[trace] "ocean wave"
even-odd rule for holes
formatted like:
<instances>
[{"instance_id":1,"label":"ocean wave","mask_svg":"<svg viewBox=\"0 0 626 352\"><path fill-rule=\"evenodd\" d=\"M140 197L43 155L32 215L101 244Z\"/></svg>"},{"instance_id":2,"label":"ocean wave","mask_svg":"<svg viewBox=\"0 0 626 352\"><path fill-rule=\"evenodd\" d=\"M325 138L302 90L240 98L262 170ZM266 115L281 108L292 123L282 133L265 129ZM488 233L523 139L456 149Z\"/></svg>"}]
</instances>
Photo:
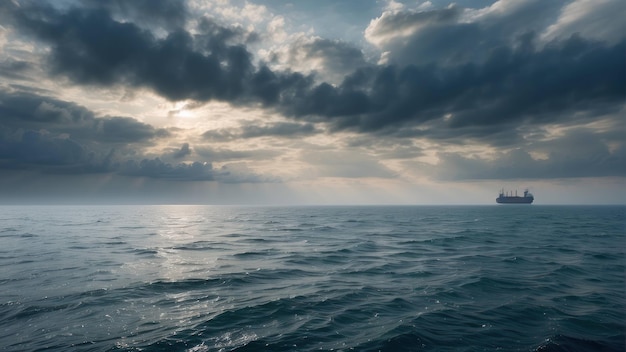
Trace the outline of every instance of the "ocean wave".
<instances>
[{"instance_id":1,"label":"ocean wave","mask_svg":"<svg viewBox=\"0 0 626 352\"><path fill-rule=\"evenodd\" d=\"M0 346L6 351L68 350L85 351L376 351L574 351L579 350L624 351L626 325L622 316L625 308L623 242L624 211L620 208L534 207L512 209L507 207L410 207L210 208L181 209L106 208L106 217L100 207L85 207L80 214L52 207L41 222L27 207L12 211L2 233L0 290Z\"/></svg>"}]
</instances>

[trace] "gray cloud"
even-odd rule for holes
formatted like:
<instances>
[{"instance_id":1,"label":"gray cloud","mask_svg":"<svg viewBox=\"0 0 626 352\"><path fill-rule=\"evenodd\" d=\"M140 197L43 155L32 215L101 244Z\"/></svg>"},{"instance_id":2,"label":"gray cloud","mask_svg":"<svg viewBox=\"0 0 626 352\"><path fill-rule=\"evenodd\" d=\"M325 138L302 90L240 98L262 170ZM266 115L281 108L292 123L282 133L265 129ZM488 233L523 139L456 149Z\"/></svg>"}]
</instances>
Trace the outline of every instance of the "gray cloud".
<instances>
[{"instance_id":1,"label":"gray cloud","mask_svg":"<svg viewBox=\"0 0 626 352\"><path fill-rule=\"evenodd\" d=\"M340 86L321 85L311 90L310 94L287 105L290 113L299 117L322 116L336 129L350 129L361 132L382 132L416 126L428 128L427 122L437 119L446 123L441 127L451 136L465 133L464 129L476 126L487 127L483 131L490 134L490 126L497 126L501 129L511 129L524 123L545 124L571 120L574 112L583 113L576 116L588 118L620 108L626 86L626 69L623 63L623 53L626 49L626 40L611 46L574 36L566 41L552 43L541 50L529 45L517 49L503 48L494 51L483 64L470 63L453 67L430 66L382 67L360 70L351 76Z\"/></svg>"},{"instance_id":2,"label":"gray cloud","mask_svg":"<svg viewBox=\"0 0 626 352\"><path fill-rule=\"evenodd\" d=\"M31 80L30 74L33 69L33 64L26 61L22 61L11 58L1 61L0 62L0 76L10 79Z\"/></svg>"},{"instance_id":3,"label":"gray cloud","mask_svg":"<svg viewBox=\"0 0 626 352\"><path fill-rule=\"evenodd\" d=\"M626 177L626 144L611 133L593 133L583 129L576 129L559 138L547 141L501 153L495 159L473 158L454 153L439 153L441 162L436 171L438 178L452 180L501 179L541 179L583 177ZM532 152L543 153L545 157L533 159ZM623 136L626 132L622 128L619 133Z\"/></svg>"},{"instance_id":4,"label":"gray cloud","mask_svg":"<svg viewBox=\"0 0 626 352\"><path fill-rule=\"evenodd\" d=\"M227 141L231 140L266 137L299 138L316 134L321 132L312 124L308 123L280 122L267 124L261 121L252 121L238 128L234 128L210 130L203 133L203 137L210 140L219 141Z\"/></svg>"},{"instance_id":5,"label":"gray cloud","mask_svg":"<svg viewBox=\"0 0 626 352\"><path fill-rule=\"evenodd\" d=\"M16 169L26 169L36 167L46 167L56 171L72 166L80 166L87 163L87 153L80 144L68 138L60 138L56 136L52 136L44 132L28 130L24 131L18 131L11 135L5 135L0 140L0 157L2 168Z\"/></svg>"},{"instance_id":6,"label":"gray cloud","mask_svg":"<svg viewBox=\"0 0 626 352\"><path fill-rule=\"evenodd\" d=\"M188 163L167 163L163 158L179 159L191 155L192 151L188 143L184 143L181 147L160 157L146 157L143 149L145 145L151 145L151 141L169 136L169 132L163 129L158 129L129 117L96 117L93 112L79 105L44 96L28 93L9 93L0 91L0 170L7 172L21 170L47 174L80 174L105 173L156 179L183 181L217 181L230 183L245 182L275 182L270 178L265 178L240 168L233 170L226 168L215 170L207 160L231 160L246 157L258 157L262 152L254 151L227 156L226 151L210 152L205 148L200 148L198 154L202 159Z\"/></svg>"},{"instance_id":7,"label":"gray cloud","mask_svg":"<svg viewBox=\"0 0 626 352\"><path fill-rule=\"evenodd\" d=\"M291 67L304 72L313 71L316 75L317 81L327 82L335 84L341 82L347 74L351 73L357 68L369 66L361 50L346 42L321 38L302 38L289 46L291 47L283 53L273 53L277 60L282 59Z\"/></svg>"},{"instance_id":8,"label":"gray cloud","mask_svg":"<svg viewBox=\"0 0 626 352\"><path fill-rule=\"evenodd\" d=\"M548 40L560 37L566 37L578 33L585 37L603 41L616 42L621 40L626 32L626 24L623 20L623 15L626 11L626 4L622 1L596 1L576 0L569 2L562 7L558 18L555 22L546 28L542 35L544 39Z\"/></svg>"},{"instance_id":9,"label":"gray cloud","mask_svg":"<svg viewBox=\"0 0 626 352\"><path fill-rule=\"evenodd\" d=\"M366 31L366 35L369 40L381 46L392 57L386 56L394 63L404 65L409 64L439 62L433 58L451 59L465 61L456 53L473 52L472 46L476 44L466 40L476 36L476 27L470 24L455 25L461 15L461 10L456 5L449 8L423 12L404 11L393 13L386 13L374 22ZM442 32L447 29L449 38L442 38L437 29ZM440 39L453 39L454 43L444 42Z\"/></svg>"},{"instance_id":10,"label":"gray cloud","mask_svg":"<svg viewBox=\"0 0 626 352\"><path fill-rule=\"evenodd\" d=\"M159 158L147 158L140 161L132 159L117 165L116 173L124 176L143 177L162 180L181 181L218 181L222 183L254 183L277 182L276 178L264 176L254 173L242 164L237 164L225 165L218 169L213 168L212 164L207 162L199 162L171 164L163 161Z\"/></svg>"},{"instance_id":11,"label":"gray cloud","mask_svg":"<svg viewBox=\"0 0 626 352\"><path fill-rule=\"evenodd\" d=\"M226 148L217 148L204 146L202 147L195 147L194 150L197 154L204 158L218 162L240 160L244 159L263 160L270 160L281 154L277 151L257 149L251 150L234 150Z\"/></svg>"},{"instance_id":12,"label":"gray cloud","mask_svg":"<svg viewBox=\"0 0 626 352\"><path fill-rule=\"evenodd\" d=\"M159 136L163 137L168 135L167 131L163 129L156 129L152 126L128 117L110 117L106 118L100 118L95 121L95 132L94 139L106 142L117 143L128 143L145 141Z\"/></svg>"},{"instance_id":13,"label":"gray cloud","mask_svg":"<svg viewBox=\"0 0 626 352\"><path fill-rule=\"evenodd\" d=\"M50 45L50 71L67 76L77 83L105 85L125 84L137 87L148 87L170 100L189 99L203 101L215 99L237 103L260 102L290 117L310 122L325 122L334 130L350 130L362 133L382 133L399 132L437 120L446 122L438 125L452 138L475 126L496 127L483 129L485 141L498 129L511 129L524 123L553 123L569 118L572 112L592 117L599 111L615 110L622 100L626 87L623 54L626 49L626 40L611 44L589 40L575 35L565 40L557 39L544 45L536 45L536 35L523 29L523 23L514 16L529 17L541 2L532 2L506 11L498 17L483 15L483 19L465 23L459 20L462 11L456 7L420 13L401 12L382 20L377 35L384 37L412 26L422 26L406 39L407 43L438 46L418 49L432 52L433 61L429 64L416 56L416 49L397 50L397 58L408 58L397 65L373 66L357 69L338 86L325 83L316 84L313 77L291 72L272 71L267 66L253 67L251 53L240 43L241 31L220 26L208 20L198 27L203 33L193 36L180 28L172 30L164 37L158 37L130 22L117 22L108 8L75 8L63 12L36 2L20 8L10 8L14 25ZM361 60L358 50L327 40L317 40L302 47L307 56L328 58L339 57ZM551 6L549 11L540 12L557 15L559 6ZM546 20L546 15L534 21L531 28ZM449 57L452 61L433 60L438 57ZM481 59L476 61L474 53L480 53ZM446 50L457 50L459 55Z\"/></svg>"},{"instance_id":14,"label":"gray cloud","mask_svg":"<svg viewBox=\"0 0 626 352\"><path fill-rule=\"evenodd\" d=\"M24 31L49 44L51 49L48 61L50 72L68 76L76 83L103 85L125 84L138 87L149 87L171 100L189 99L202 100L216 99L231 100L241 97L243 93L244 80L250 77L252 70L250 54L241 46L228 44L219 40L213 41L211 46L195 49L194 36L181 29L172 30L165 38L158 38L150 32L131 22L119 22L113 19L111 11L104 7L94 7L72 8L67 11L58 10L41 2L28 2L19 7L6 2L3 6L4 19Z\"/></svg>"},{"instance_id":15,"label":"gray cloud","mask_svg":"<svg viewBox=\"0 0 626 352\"><path fill-rule=\"evenodd\" d=\"M302 124L298 123L283 122L281 123L268 124L262 125L248 124L241 127L241 138L253 138L258 137L275 136L289 138L297 138L318 133L319 131L315 129L314 125L307 123Z\"/></svg>"},{"instance_id":16,"label":"gray cloud","mask_svg":"<svg viewBox=\"0 0 626 352\"><path fill-rule=\"evenodd\" d=\"M96 117L92 111L73 103L31 93L19 92L8 93L0 91L0 113L2 117L0 124L15 129L25 128L35 130L44 129L57 134L69 134L74 140L95 141L110 143L133 143L144 142L154 138L167 136L168 132L163 129L158 129L129 117Z\"/></svg>"},{"instance_id":17,"label":"gray cloud","mask_svg":"<svg viewBox=\"0 0 626 352\"><path fill-rule=\"evenodd\" d=\"M301 137L320 133L316 126L328 127L324 132L349 131L381 138L424 139L460 144L470 140L494 146L522 145L520 150L504 152L494 160L473 159L460 154L440 154L445 177L456 179L477 179L495 177L560 177L565 174L596 176L623 175L623 143L614 148L596 134L570 134L587 142L594 154L577 153L578 157L571 156L574 139L560 139L548 149L548 142L529 147L522 136L524 129L559 124L585 124L610 113L620 119L626 89L625 36L605 28L607 34L599 37L573 33L566 23L549 38L541 34L561 14L562 2L508 2L502 13L470 11L455 7L424 12L398 12L381 17L367 35L386 51L387 64L366 64L361 51L341 41L318 39L295 46L292 55L322 62L331 74L339 77L352 70L340 83L320 81L320 77L289 71L276 71L263 64L255 65L246 45L256 37L239 27L226 27L202 18L193 33L187 31L188 17L183 2L92 2L61 10L43 2L1 3L1 19L19 35L48 45L44 68L50 75L65 77L76 84L149 89L172 101L191 100L198 104L212 100L263 107L283 114L295 122L249 124L237 129L206 131L203 137L218 141L263 137ZM129 117L98 117L80 105L30 93L0 92L0 126L6 130L1 140L4 164L13 167L31 165L91 165L93 170L108 170L126 175L177 180L227 180L229 172L214 170L210 163L170 164L165 161L191 155L191 147L185 145L160 158L125 152L124 145L148 143L168 133ZM318 165L323 174L353 177L369 167L370 174L390 178L392 173L367 159L356 167L320 160ZM236 151L194 146L193 154L211 161L261 156L248 151ZM0 67L0 74L10 77L11 66L19 76L30 69L27 63L6 60ZM539 151L549 156L547 160L533 159L530 154ZM398 149L397 155L411 156L410 150ZM378 154L393 157L395 150ZM311 153L311 163L318 156Z\"/></svg>"},{"instance_id":18,"label":"gray cloud","mask_svg":"<svg viewBox=\"0 0 626 352\"><path fill-rule=\"evenodd\" d=\"M190 147L188 143L184 143L181 147L180 149L176 150L172 153L172 157L176 159L179 159L187 156L191 154L192 152Z\"/></svg>"},{"instance_id":19,"label":"gray cloud","mask_svg":"<svg viewBox=\"0 0 626 352\"><path fill-rule=\"evenodd\" d=\"M174 165L164 162L158 157L153 159L144 159L138 162L134 160L129 160L120 165L120 174L125 175L174 180L183 181L210 181L215 180L216 174L220 171L215 171L210 163L206 163L194 162L190 164L180 164Z\"/></svg>"},{"instance_id":20,"label":"gray cloud","mask_svg":"<svg viewBox=\"0 0 626 352\"><path fill-rule=\"evenodd\" d=\"M463 64L470 62L479 63L487 59L491 51L500 47L511 47L519 37L542 30L555 19L563 3L559 1L548 2L537 0L530 0L522 2L502 1L492 7L479 10L467 9L454 5L440 9L436 8L428 11L415 11L387 12L370 24L366 31L366 37L381 48L386 54L384 58L390 63L402 66L433 64L445 66Z\"/></svg>"},{"instance_id":21,"label":"gray cloud","mask_svg":"<svg viewBox=\"0 0 626 352\"><path fill-rule=\"evenodd\" d=\"M188 11L184 0L136 0L132 1L116 0L101 1L95 0L88 0L83 3L94 8L104 8L111 12L115 17L119 17L121 20L134 22L148 28L157 28L162 27L170 30L180 28L184 26L188 17Z\"/></svg>"},{"instance_id":22,"label":"gray cloud","mask_svg":"<svg viewBox=\"0 0 626 352\"><path fill-rule=\"evenodd\" d=\"M94 119L94 114L89 110L74 103L62 101L52 98L30 93L19 92L11 93L0 90L0 114L2 114L2 123L23 126L22 124L31 122L39 124L44 123L51 124L80 123Z\"/></svg>"}]
</instances>

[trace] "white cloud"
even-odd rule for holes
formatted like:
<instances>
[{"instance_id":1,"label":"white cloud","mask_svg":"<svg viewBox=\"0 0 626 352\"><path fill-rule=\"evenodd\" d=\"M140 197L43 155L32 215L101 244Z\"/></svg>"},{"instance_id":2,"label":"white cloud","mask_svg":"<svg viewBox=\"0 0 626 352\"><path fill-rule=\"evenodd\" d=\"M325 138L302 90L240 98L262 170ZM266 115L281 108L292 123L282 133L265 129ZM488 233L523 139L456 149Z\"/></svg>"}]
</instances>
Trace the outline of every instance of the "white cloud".
<instances>
[{"instance_id":1,"label":"white cloud","mask_svg":"<svg viewBox=\"0 0 626 352\"><path fill-rule=\"evenodd\" d=\"M404 9L404 4L397 2L394 0L387 0L387 3L384 10L389 11L395 12L393 11L399 11Z\"/></svg>"},{"instance_id":2,"label":"white cloud","mask_svg":"<svg viewBox=\"0 0 626 352\"><path fill-rule=\"evenodd\" d=\"M287 40L289 36L285 29L285 21L284 17L280 16L274 16L269 22L266 27L267 33L270 39L270 41L278 43L283 42Z\"/></svg>"},{"instance_id":3,"label":"white cloud","mask_svg":"<svg viewBox=\"0 0 626 352\"><path fill-rule=\"evenodd\" d=\"M265 21L268 17L272 17L268 10L265 6L261 5L257 5L252 3L246 2L241 12L241 16L254 23L260 23Z\"/></svg>"},{"instance_id":4,"label":"white cloud","mask_svg":"<svg viewBox=\"0 0 626 352\"><path fill-rule=\"evenodd\" d=\"M541 35L542 40L549 41L558 38L568 37L577 33L586 38L615 42L623 39L626 34L626 1L616 0L576 0L563 8L556 22L548 27Z\"/></svg>"},{"instance_id":5,"label":"white cloud","mask_svg":"<svg viewBox=\"0 0 626 352\"><path fill-rule=\"evenodd\" d=\"M256 28L269 21L275 17L265 6L252 3L247 1L241 6L234 4L229 0L223 0L201 1L191 0L188 4L192 14L197 17L204 17L215 18L222 22L231 25L238 25L247 28Z\"/></svg>"},{"instance_id":6,"label":"white cloud","mask_svg":"<svg viewBox=\"0 0 626 352\"><path fill-rule=\"evenodd\" d=\"M462 21L467 23L487 20L490 18L507 16L515 13L532 2L537 2L537 0L526 1L512 0L499 0L486 7L478 9L473 9L471 8L465 9Z\"/></svg>"},{"instance_id":7,"label":"white cloud","mask_svg":"<svg viewBox=\"0 0 626 352\"><path fill-rule=\"evenodd\" d=\"M399 28L392 25L396 14L392 11L384 11L379 18L372 19L370 23L364 32L365 39L369 42L379 47L380 47L389 41L399 37L407 37L412 35L423 25L419 23L414 23L408 24Z\"/></svg>"}]
</instances>

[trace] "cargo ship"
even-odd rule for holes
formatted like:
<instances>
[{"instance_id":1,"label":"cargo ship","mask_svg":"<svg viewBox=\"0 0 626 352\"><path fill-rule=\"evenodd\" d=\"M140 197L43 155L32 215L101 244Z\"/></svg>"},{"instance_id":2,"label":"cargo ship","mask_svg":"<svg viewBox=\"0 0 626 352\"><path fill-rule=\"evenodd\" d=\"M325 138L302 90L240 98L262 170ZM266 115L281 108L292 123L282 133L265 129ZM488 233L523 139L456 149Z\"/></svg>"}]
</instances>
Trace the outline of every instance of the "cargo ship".
<instances>
[{"instance_id":1,"label":"cargo ship","mask_svg":"<svg viewBox=\"0 0 626 352\"><path fill-rule=\"evenodd\" d=\"M496 200L496 202L500 204L531 204L534 200L534 196L526 189L523 196L518 196L516 190L514 196L512 192L505 192L503 189Z\"/></svg>"}]
</instances>

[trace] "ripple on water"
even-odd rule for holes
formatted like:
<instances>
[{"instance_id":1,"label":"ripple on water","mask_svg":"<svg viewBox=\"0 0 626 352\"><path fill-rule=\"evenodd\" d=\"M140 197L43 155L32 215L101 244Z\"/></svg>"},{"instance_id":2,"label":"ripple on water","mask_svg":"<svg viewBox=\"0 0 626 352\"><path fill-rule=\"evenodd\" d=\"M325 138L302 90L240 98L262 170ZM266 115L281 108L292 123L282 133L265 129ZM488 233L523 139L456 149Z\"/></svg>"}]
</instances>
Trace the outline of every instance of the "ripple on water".
<instances>
[{"instance_id":1,"label":"ripple on water","mask_svg":"<svg viewBox=\"0 0 626 352\"><path fill-rule=\"evenodd\" d=\"M312 207L308 208L250 207L136 207L116 208L85 207L79 212L62 208L47 209L45 222L26 208L3 211L0 282L0 304L0 344L6 350L235 351L316 351L320 350L407 351L417 350L440 351L508 350L527 351L625 351L624 247L615 244L623 242L624 209L620 208L538 207Z\"/></svg>"}]
</instances>

